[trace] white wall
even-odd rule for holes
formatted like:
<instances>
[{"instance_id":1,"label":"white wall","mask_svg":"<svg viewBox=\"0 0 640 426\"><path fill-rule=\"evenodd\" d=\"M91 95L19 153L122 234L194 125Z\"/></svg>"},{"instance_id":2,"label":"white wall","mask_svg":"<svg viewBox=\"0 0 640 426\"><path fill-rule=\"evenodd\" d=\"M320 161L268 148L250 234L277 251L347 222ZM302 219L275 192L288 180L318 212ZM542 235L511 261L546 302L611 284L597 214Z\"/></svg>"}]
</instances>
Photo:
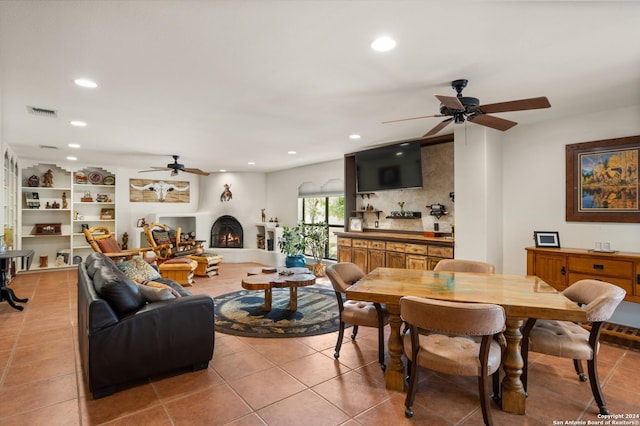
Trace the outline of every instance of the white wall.
<instances>
[{"instance_id":1,"label":"white wall","mask_svg":"<svg viewBox=\"0 0 640 426\"><path fill-rule=\"evenodd\" d=\"M344 159L332 161L270 173L266 176L266 217L278 217L280 223L284 226L295 226L297 223L298 187L305 182L312 182L321 186L331 179L339 179L344 180Z\"/></svg>"},{"instance_id":2,"label":"white wall","mask_svg":"<svg viewBox=\"0 0 640 426\"><path fill-rule=\"evenodd\" d=\"M503 234L503 273L526 274L526 254L524 248L533 245L533 231L558 231L562 247L591 248L596 241L609 241L613 250L640 252L640 224L565 222L565 145L569 144L636 135L640 134L640 105L612 111L606 111L591 115L568 118L527 126L516 126L503 136ZM458 214L462 208L458 205ZM456 157L456 171L458 165Z\"/></svg>"}]
</instances>

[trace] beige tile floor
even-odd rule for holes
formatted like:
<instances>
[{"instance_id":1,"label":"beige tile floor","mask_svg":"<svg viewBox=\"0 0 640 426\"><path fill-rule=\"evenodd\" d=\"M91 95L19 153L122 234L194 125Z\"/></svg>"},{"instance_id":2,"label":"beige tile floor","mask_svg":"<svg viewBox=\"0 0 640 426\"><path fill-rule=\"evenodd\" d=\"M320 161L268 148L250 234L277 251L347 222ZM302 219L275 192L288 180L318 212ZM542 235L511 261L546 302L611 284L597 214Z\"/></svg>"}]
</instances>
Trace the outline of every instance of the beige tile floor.
<instances>
[{"instance_id":1,"label":"beige tile floor","mask_svg":"<svg viewBox=\"0 0 640 426\"><path fill-rule=\"evenodd\" d=\"M439 425L454 424L474 425L482 423L475 379L440 375L421 370L421 380L412 420L404 418L404 393L387 390L377 360L375 330L362 328L355 343L346 336L339 361L332 359L336 333L312 337L283 339L247 338L216 334L214 357L206 370L154 378L108 397L93 401L84 383L78 358L76 332L76 270L21 274L11 285L19 296L31 298L21 313L0 302L0 425L289 425ZM505 413L493 404L494 422L498 425L553 425L554 421L597 420L597 414L588 383L579 383L569 360L532 354L527 415L521 416ZM609 407L614 414L640 414L640 352L618 340L603 344L600 354L600 378ZM201 278L190 288L192 292L216 295L239 289L239 279L250 264L222 264L219 277Z\"/></svg>"}]
</instances>

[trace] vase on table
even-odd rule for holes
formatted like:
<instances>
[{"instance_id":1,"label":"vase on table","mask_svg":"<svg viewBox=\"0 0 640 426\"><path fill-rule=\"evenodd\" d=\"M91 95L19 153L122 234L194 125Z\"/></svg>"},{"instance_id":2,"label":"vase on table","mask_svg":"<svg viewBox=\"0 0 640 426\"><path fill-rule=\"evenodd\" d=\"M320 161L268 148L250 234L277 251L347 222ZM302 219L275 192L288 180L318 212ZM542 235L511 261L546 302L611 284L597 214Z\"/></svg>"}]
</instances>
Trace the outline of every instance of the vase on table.
<instances>
[{"instance_id":1,"label":"vase on table","mask_svg":"<svg viewBox=\"0 0 640 426\"><path fill-rule=\"evenodd\" d=\"M287 256L285 260L285 264L287 268L300 267L305 267L306 265L306 260L304 255L300 254L301 255Z\"/></svg>"}]
</instances>

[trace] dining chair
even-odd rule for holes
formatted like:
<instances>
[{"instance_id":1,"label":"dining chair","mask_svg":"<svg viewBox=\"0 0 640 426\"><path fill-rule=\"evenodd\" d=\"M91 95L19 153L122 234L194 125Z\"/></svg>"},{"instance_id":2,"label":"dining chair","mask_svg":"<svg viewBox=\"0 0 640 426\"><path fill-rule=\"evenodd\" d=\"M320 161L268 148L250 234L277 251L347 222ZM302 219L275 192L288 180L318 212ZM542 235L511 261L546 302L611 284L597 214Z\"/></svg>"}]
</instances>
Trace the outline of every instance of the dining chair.
<instances>
[{"instance_id":1,"label":"dining chair","mask_svg":"<svg viewBox=\"0 0 640 426\"><path fill-rule=\"evenodd\" d=\"M346 323L353 325L353 331L350 339L355 340L358 330L358 326L375 327L378 329L378 343L379 363L384 371L386 367L384 360L385 359L384 348L384 327L389 321L389 315L385 306L378 303L357 301L345 299L346 289L366 275L361 268L353 263L343 262L327 266L326 273L333 286L337 299L340 317L339 332L334 354L334 358L338 359L344 335L344 329Z\"/></svg>"},{"instance_id":2,"label":"dining chair","mask_svg":"<svg viewBox=\"0 0 640 426\"><path fill-rule=\"evenodd\" d=\"M405 416L409 418L413 417L413 405L417 387L418 366L445 374L468 376L477 376L483 418L486 425L492 425L492 418L489 406L489 395L487 391L487 376L498 374L501 363L503 348L494 337L504 330L506 317L502 306L491 304L451 302L409 296L400 298L400 313L403 320L409 324L409 331L403 335L404 352L410 366L409 386L405 402Z\"/></svg>"},{"instance_id":3,"label":"dining chair","mask_svg":"<svg viewBox=\"0 0 640 426\"><path fill-rule=\"evenodd\" d=\"M602 326L611 316L627 292L616 285L597 280L585 279L572 284L561 293L582 307L586 312L589 331L580 324L567 321L528 319L523 326L521 351L524 362L522 380L525 391L527 390L528 368L528 352L531 351L554 356L573 359L574 368L580 380L584 382L587 378L584 373L581 360L587 360L588 377L594 398L599 408L599 413L604 415L610 414L600 386L597 369L597 356L599 348L599 339Z\"/></svg>"},{"instance_id":4,"label":"dining chair","mask_svg":"<svg viewBox=\"0 0 640 426\"><path fill-rule=\"evenodd\" d=\"M495 266L489 263L478 261L458 259L441 259L436 265L433 270L435 272L474 272L491 274L495 274Z\"/></svg>"}]
</instances>

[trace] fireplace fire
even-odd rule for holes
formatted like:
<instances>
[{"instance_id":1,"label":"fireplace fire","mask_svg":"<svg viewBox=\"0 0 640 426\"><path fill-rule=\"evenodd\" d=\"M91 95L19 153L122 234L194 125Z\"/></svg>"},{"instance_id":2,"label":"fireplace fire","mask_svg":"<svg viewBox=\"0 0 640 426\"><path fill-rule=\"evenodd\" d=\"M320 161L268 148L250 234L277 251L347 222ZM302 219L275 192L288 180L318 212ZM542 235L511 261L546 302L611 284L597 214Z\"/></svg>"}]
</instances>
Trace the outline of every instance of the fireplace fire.
<instances>
[{"instance_id":1,"label":"fireplace fire","mask_svg":"<svg viewBox=\"0 0 640 426\"><path fill-rule=\"evenodd\" d=\"M218 218L214 223L211 230L210 248L243 248L243 230L239 221L232 216L225 215Z\"/></svg>"}]
</instances>

